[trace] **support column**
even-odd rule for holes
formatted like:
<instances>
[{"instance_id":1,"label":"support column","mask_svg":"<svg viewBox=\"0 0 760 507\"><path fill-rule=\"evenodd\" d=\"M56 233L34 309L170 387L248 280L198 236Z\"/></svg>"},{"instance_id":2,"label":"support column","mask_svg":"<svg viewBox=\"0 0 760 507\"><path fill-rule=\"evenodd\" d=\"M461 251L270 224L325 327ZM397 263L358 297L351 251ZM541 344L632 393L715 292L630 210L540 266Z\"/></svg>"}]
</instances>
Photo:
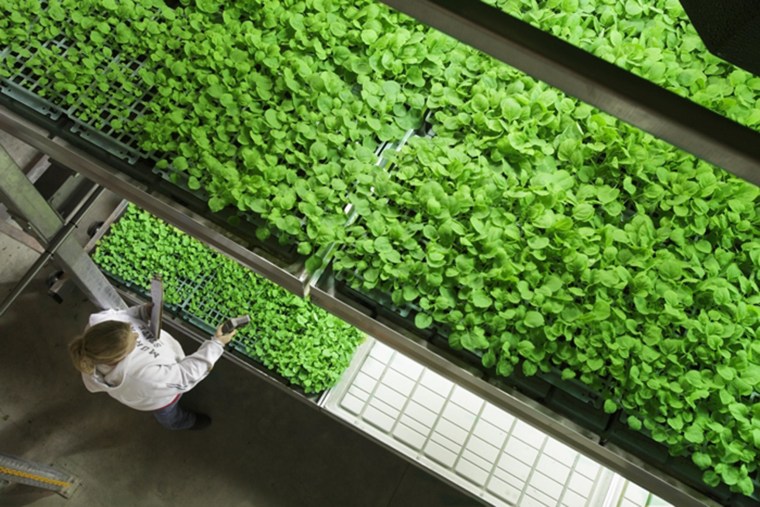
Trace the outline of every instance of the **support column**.
<instances>
[{"instance_id":1,"label":"support column","mask_svg":"<svg viewBox=\"0 0 760 507\"><path fill-rule=\"evenodd\" d=\"M66 226L47 202L40 194L4 148L0 145L0 200L26 220L46 245L46 254L52 255L56 262L80 288L94 304L102 308L127 309L126 305L117 292L75 239L67 236L61 240L60 232ZM50 246L61 241L54 251Z\"/></svg>"}]
</instances>

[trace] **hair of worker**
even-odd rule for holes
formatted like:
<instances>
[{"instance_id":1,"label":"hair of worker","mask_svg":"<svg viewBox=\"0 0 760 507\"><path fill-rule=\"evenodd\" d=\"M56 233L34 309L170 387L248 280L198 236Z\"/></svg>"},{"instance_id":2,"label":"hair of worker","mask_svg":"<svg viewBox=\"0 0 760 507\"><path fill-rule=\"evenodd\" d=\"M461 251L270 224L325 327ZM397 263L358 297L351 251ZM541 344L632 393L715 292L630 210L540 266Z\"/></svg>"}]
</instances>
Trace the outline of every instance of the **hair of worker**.
<instances>
[{"instance_id":1,"label":"hair of worker","mask_svg":"<svg viewBox=\"0 0 760 507\"><path fill-rule=\"evenodd\" d=\"M129 323L118 321L105 321L88 328L83 335L76 338L69 344L69 351L75 368L83 373L92 374L97 364L112 364L124 358L131 350L134 344L134 331Z\"/></svg>"}]
</instances>

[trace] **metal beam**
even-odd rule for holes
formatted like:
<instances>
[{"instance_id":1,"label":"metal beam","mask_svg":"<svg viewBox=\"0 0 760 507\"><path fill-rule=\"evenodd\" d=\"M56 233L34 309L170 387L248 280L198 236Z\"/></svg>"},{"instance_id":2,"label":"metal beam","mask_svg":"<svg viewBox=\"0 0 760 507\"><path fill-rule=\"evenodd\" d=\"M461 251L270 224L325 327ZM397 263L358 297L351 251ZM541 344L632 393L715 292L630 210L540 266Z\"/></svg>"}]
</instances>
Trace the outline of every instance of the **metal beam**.
<instances>
[{"instance_id":1,"label":"metal beam","mask_svg":"<svg viewBox=\"0 0 760 507\"><path fill-rule=\"evenodd\" d=\"M40 254L45 251L44 247L32 236L28 234L18 227L13 224L10 220L0 222L0 233L13 239Z\"/></svg>"},{"instance_id":2,"label":"metal beam","mask_svg":"<svg viewBox=\"0 0 760 507\"><path fill-rule=\"evenodd\" d=\"M755 184L760 186L760 133L741 125L599 58L480 1L442 0L380 0L385 4L447 34L571 95Z\"/></svg>"},{"instance_id":3,"label":"metal beam","mask_svg":"<svg viewBox=\"0 0 760 507\"><path fill-rule=\"evenodd\" d=\"M23 290L24 285L30 280L33 270L39 270L44 262L52 256L93 302L102 308L127 308L113 287L75 239L68 237L76 224L65 225L7 152L0 145L0 198L8 207L21 215L47 244L46 251L22 280L16 288ZM20 290L14 290L8 298L3 302L0 314L4 313Z\"/></svg>"}]
</instances>

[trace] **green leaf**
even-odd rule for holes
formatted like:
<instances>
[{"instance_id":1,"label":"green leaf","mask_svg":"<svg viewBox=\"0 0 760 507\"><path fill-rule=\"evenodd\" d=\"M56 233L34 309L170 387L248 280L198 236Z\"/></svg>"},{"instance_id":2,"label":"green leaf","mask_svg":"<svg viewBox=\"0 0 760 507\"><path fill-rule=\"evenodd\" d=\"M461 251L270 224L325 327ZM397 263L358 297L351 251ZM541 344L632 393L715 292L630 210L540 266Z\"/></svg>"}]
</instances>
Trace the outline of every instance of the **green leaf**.
<instances>
[{"instance_id":1,"label":"green leaf","mask_svg":"<svg viewBox=\"0 0 760 507\"><path fill-rule=\"evenodd\" d=\"M217 212L222 210L226 205L226 203L220 198L216 197L212 197L208 202L209 209L213 212Z\"/></svg>"},{"instance_id":2,"label":"green leaf","mask_svg":"<svg viewBox=\"0 0 760 507\"><path fill-rule=\"evenodd\" d=\"M695 243L695 248L699 251L703 253L707 253L708 254L712 252L712 246L708 241L704 240L700 240Z\"/></svg>"},{"instance_id":3,"label":"green leaf","mask_svg":"<svg viewBox=\"0 0 760 507\"><path fill-rule=\"evenodd\" d=\"M677 431L680 431L683 427L684 423L682 418L681 415L677 415L667 419L667 422L670 427Z\"/></svg>"},{"instance_id":4,"label":"green leaf","mask_svg":"<svg viewBox=\"0 0 760 507\"><path fill-rule=\"evenodd\" d=\"M721 481L720 476L718 476L714 470L707 470L703 475L703 481L708 485L712 487L717 487Z\"/></svg>"},{"instance_id":5,"label":"green leaf","mask_svg":"<svg viewBox=\"0 0 760 507\"><path fill-rule=\"evenodd\" d=\"M277 111L273 109L269 109L265 111L264 116L265 120L270 127L274 129L278 129L282 128L282 123L279 121Z\"/></svg>"},{"instance_id":6,"label":"green leaf","mask_svg":"<svg viewBox=\"0 0 760 507\"><path fill-rule=\"evenodd\" d=\"M524 361L522 365L523 373L526 376L531 376L535 375L538 371L538 367L537 367L536 363L535 363L531 361Z\"/></svg>"},{"instance_id":7,"label":"green leaf","mask_svg":"<svg viewBox=\"0 0 760 507\"><path fill-rule=\"evenodd\" d=\"M542 314L536 311L527 311L525 317L524 322L527 327L531 328L535 328L543 326L545 322Z\"/></svg>"},{"instance_id":8,"label":"green leaf","mask_svg":"<svg viewBox=\"0 0 760 507\"><path fill-rule=\"evenodd\" d=\"M521 115L522 107L515 99L510 97L507 97L502 100L500 105L501 109L501 115L509 121L513 121L518 119Z\"/></svg>"},{"instance_id":9,"label":"green leaf","mask_svg":"<svg viewBox=\"0 0 760 507\"><path fill-rule=\"evenodd\" d=\"M574 207L573 212L573 219L580 222L586 222L591 220L595 215L595 209L592 204L586 203L580 203Z\"/></svg>"},{"instance_id":10,"label":"green leaf","mask_svg":"<svg viewBox=\"0 0 760 507\"><path fill-rule=\"evenodd\" d=\"M367 29L362 31L361 36L362 41L366 44L369 45L373 44L378 38L378 33L371 29Z\"/></svg>"},{"instance_id":11,"label":"green leaf","mask_svg":"<svg viewBox=\"0 0 760 507\"><path fill-rule=\"evenodd\" d=\"M187 160L185 157L179 156L181 157L177 157L173 160L172 164L174 168L180 171L184 171L188 169L189 165Z\"/></svg>"},{"instance_id":12,"label":"green leaf","mask_svg":"<svg viewBox=\"0 0 760 507\"><path fill-rule=\"evenodd\" d=\"M739 482L740 476L739 470L735 467L727 464L721 473L722 480L729 486L735 485Z\"/></svg>"},{"instance_id":13,"label":"green leaf","mask_svg":"<svg viewBox=\"0 0 760 507\"><path fill-rule=\"evenodd\" d=\"M754 484L750 477L741 477L737 483L737 487L742 494L746 496L750 496L755 490Z\"/></svg>"},{"instance_id":14,"label":"green leaf","mask_svg":"<svg viewBox=\"0 0 760 507\"><path fill-rule=\"evenodd\" d=\"M535 349L535 345L531 342L527 340L523 340L518 343L517 348L518 352L523 356L530 356Z\"/></svg>"},{"instance_id":15,"label":"green leaf","mask_svg":"<svg viewBox=\"0 0 760 507\"><path fill-rule=\"evenodd\" d=\"M430 315L423 313L418 313L415 317L415 324L417 328L423 329L427 329L432 323L432 318Z\"/></svg>"},{"instance_id":16,"label":"green leaf","mask_svg":"<svg viewBox=\"0 0 760 507\"><path fill-rule=\"evenodd\" d=\"M704 434L702 428L696 425L691 425L684 434L684 438L689 442L696 444L701 444L704 440Z\"/></svg>"},{"instance_id":17,"label":"green leaf","mask_svg":"<svg viewBox=\"0 0 760 507\"><path fill-rule=\"evenodd\" d=\"M604 412L608 414L610 414L614 413L618 410L618 406L613 400L609 399L607 399L604 403Z\"/></svg>"},{"instance_id":18,"label":"green leaf","mask_svg":"<svg viewBox=\"0 0 760 507\"><path fill-rule=\"evenodd\" d=\"M314 273L322 267L323 261L321 256L315 255L308 258L305 263L306 270L310 273Z\"/></svg>"},{"instance_id":19,"label":"green leaf","mask_svg":"<svg viewBox=\"0 0 760 507\"><path fill-rule=\"evenodd\" d=\"M732 367L725 365L718 365L716 368L717 373L724 379L727 381L730 381L734 379L736 371Z\"/></svg>"},{"instance_id":20,"label":"green leaf","mask_svg":"<svg viewBox=\"0 0 760 507\"><path fill-rule=\"evenodd\" d=\"M641 5L638 0L627 0L625 6L625 10L627 14L633 17L637 17L642 14L642 9Z\"/></svg>"},{"instance_id":21,"label":"green leaf","mask_svg":"<svg viewBox=\"0 0 760 507\"><path fill-rule=\"evenodd\" d=\"M657 268L660 274L666 279L675 280L681 277L683 272L682 266L680 262L673 260L666 260L658 263Z\"/></svg>"},{"instance_id":22,"label":"green leaf","mask_svg":"<svg viewBox=\"0 0 760 507\"><path fill-rule=\"evenodd\" d=\"M497 374L506 377L510 376L514 370L514 365L507 361L502 358L498 360L497 367Z\"/></svg>"},{"instance_id":23,"label":"green leaf","mask_svg":"<svg viewBox=\"0 0 760 507\"><path fill-rule=\"evenodd\" d=\"M305 242L299 242L298 246L297 251L300 255L309 255L312 251L312 246L310 243L303 241Z\"/></svg>"},{"instance_id":24,"label":"green leaf","mask_svg":"<svg viewBox=\"0 0 760 507\"><path fill-rule=\"evenodd\" d=\"M318 141L311 145L310 150L310 154L314 160L325 160L328 155L328 150L327 146L323 143Z\"/></svg>"},{"instance_id":25,"label":"green leaf","mask_svg":"<svg viewBox=\"0 0 760 507\"><path fill-rule=\"evenodd\" d=\"M476 329L475 331L471 332L463 332L460 337L460 341L465 349L474 351L487 348L490 344L483 334L481 330Z\"/></svg>"},{"instance_id":26,"label":"green leaf","mask_svg":"<svg viewBox=\"0 0 760 507\"><path fill-rule=\"evenodd\" d=\"M206 13L212 14L218 11L220 7L220 2L217 0L196 0L196 3L199 10Z\"/></svg>"},{"instance_id":27,"label":"green leaf","mask_svg":"<svg viewBox=\"0 0 760 507\"><path fill-rule=\"evenodd\" d=\"M712 460L709 454L700 452L696 452L692 454L692 460L699 468L703 470L707 468L712 465Z\"/></svg>"},{"instance_id":28,"label":"green leaf","mask_svg":"<svg viewBox=\"0 0 760 507\"><path fill-rule=\"evenodd\" d=\"M170 69L172 73L176 76L181 77L185 75L186 73L186 67L184 62L180 61L176 61L171 65Z\"/></svg>"},{"instance_id":29,"label":"green leaf","mask_svg":"<svg viewBox=\"0 0 760 507\"><path fill-rule=\"evenodd\" d=\"M596 189L598 199L603 205L608 204L616 200L620 193L618 189L610 187L606 185L600 187Z\"/></svg>"},{"instance_id":30,"label":"green leaf","mask_svg":"<svg viewBox=\"0 0 760 507\"><path fill-rule=\"evenodd\" d=\"M749 410L748 406L742 403L730 403L728 407L730 413L735 419L740 421L742 420L746 420L748 415Z\"/></svg>"},{"instance_id":31,"label":"green leaf","mask_svg":"<svg viewBox=\"0 0 760 507\"><path fill-rule=\"evenodd\" d=\"M473 305L479 308L486 308L490 307L492 303L492 299L485 292L481 291L477 291L473 294L472 299Z\"/></svg>"},{"instance_id":32,"label":"green leaf","mask_svg":"<svg viewBox=\"0 0 760 507\"><path fill-rule=\"evenodd\" d=\"M549 244L549 239L543 236L537 236L529 239L528 243L531 248L535 250L540 250L547 247Z\"/></svg>"}]
</instances>

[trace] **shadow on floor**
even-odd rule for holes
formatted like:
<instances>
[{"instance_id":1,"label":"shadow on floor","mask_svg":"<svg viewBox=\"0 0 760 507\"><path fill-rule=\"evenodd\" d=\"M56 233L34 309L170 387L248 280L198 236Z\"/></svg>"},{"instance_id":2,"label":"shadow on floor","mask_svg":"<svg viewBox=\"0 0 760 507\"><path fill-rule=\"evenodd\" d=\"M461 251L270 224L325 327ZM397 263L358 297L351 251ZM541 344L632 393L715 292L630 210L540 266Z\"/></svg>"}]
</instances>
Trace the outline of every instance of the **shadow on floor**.
<instances>
[{"instance_id":1,"label":"shadow on floor","mask_svg":"<svg viewBox=\"0 0 760 507\"><path fill-rule=\"evenodd\" d=\"M211 414L214 424L203 432L170 432L160 427L150 414L127 409L104 394L88 394L68 357L66 344L81 331L94 307L76 297L59 304L47 297L43 281L36 280L0 321L4 349L0 362L0 451L41 463L55 465L80 478L82 486L69 501L56 495L34 499L36 507L161 506L205 507L217 505L227 507L338 507L469 506L477 503L324 414L224 359L215 366L211 374L184 398L188 406ZM198 346L194 342L178 337L189 354Z\"/></svg>"}]
</instances>

